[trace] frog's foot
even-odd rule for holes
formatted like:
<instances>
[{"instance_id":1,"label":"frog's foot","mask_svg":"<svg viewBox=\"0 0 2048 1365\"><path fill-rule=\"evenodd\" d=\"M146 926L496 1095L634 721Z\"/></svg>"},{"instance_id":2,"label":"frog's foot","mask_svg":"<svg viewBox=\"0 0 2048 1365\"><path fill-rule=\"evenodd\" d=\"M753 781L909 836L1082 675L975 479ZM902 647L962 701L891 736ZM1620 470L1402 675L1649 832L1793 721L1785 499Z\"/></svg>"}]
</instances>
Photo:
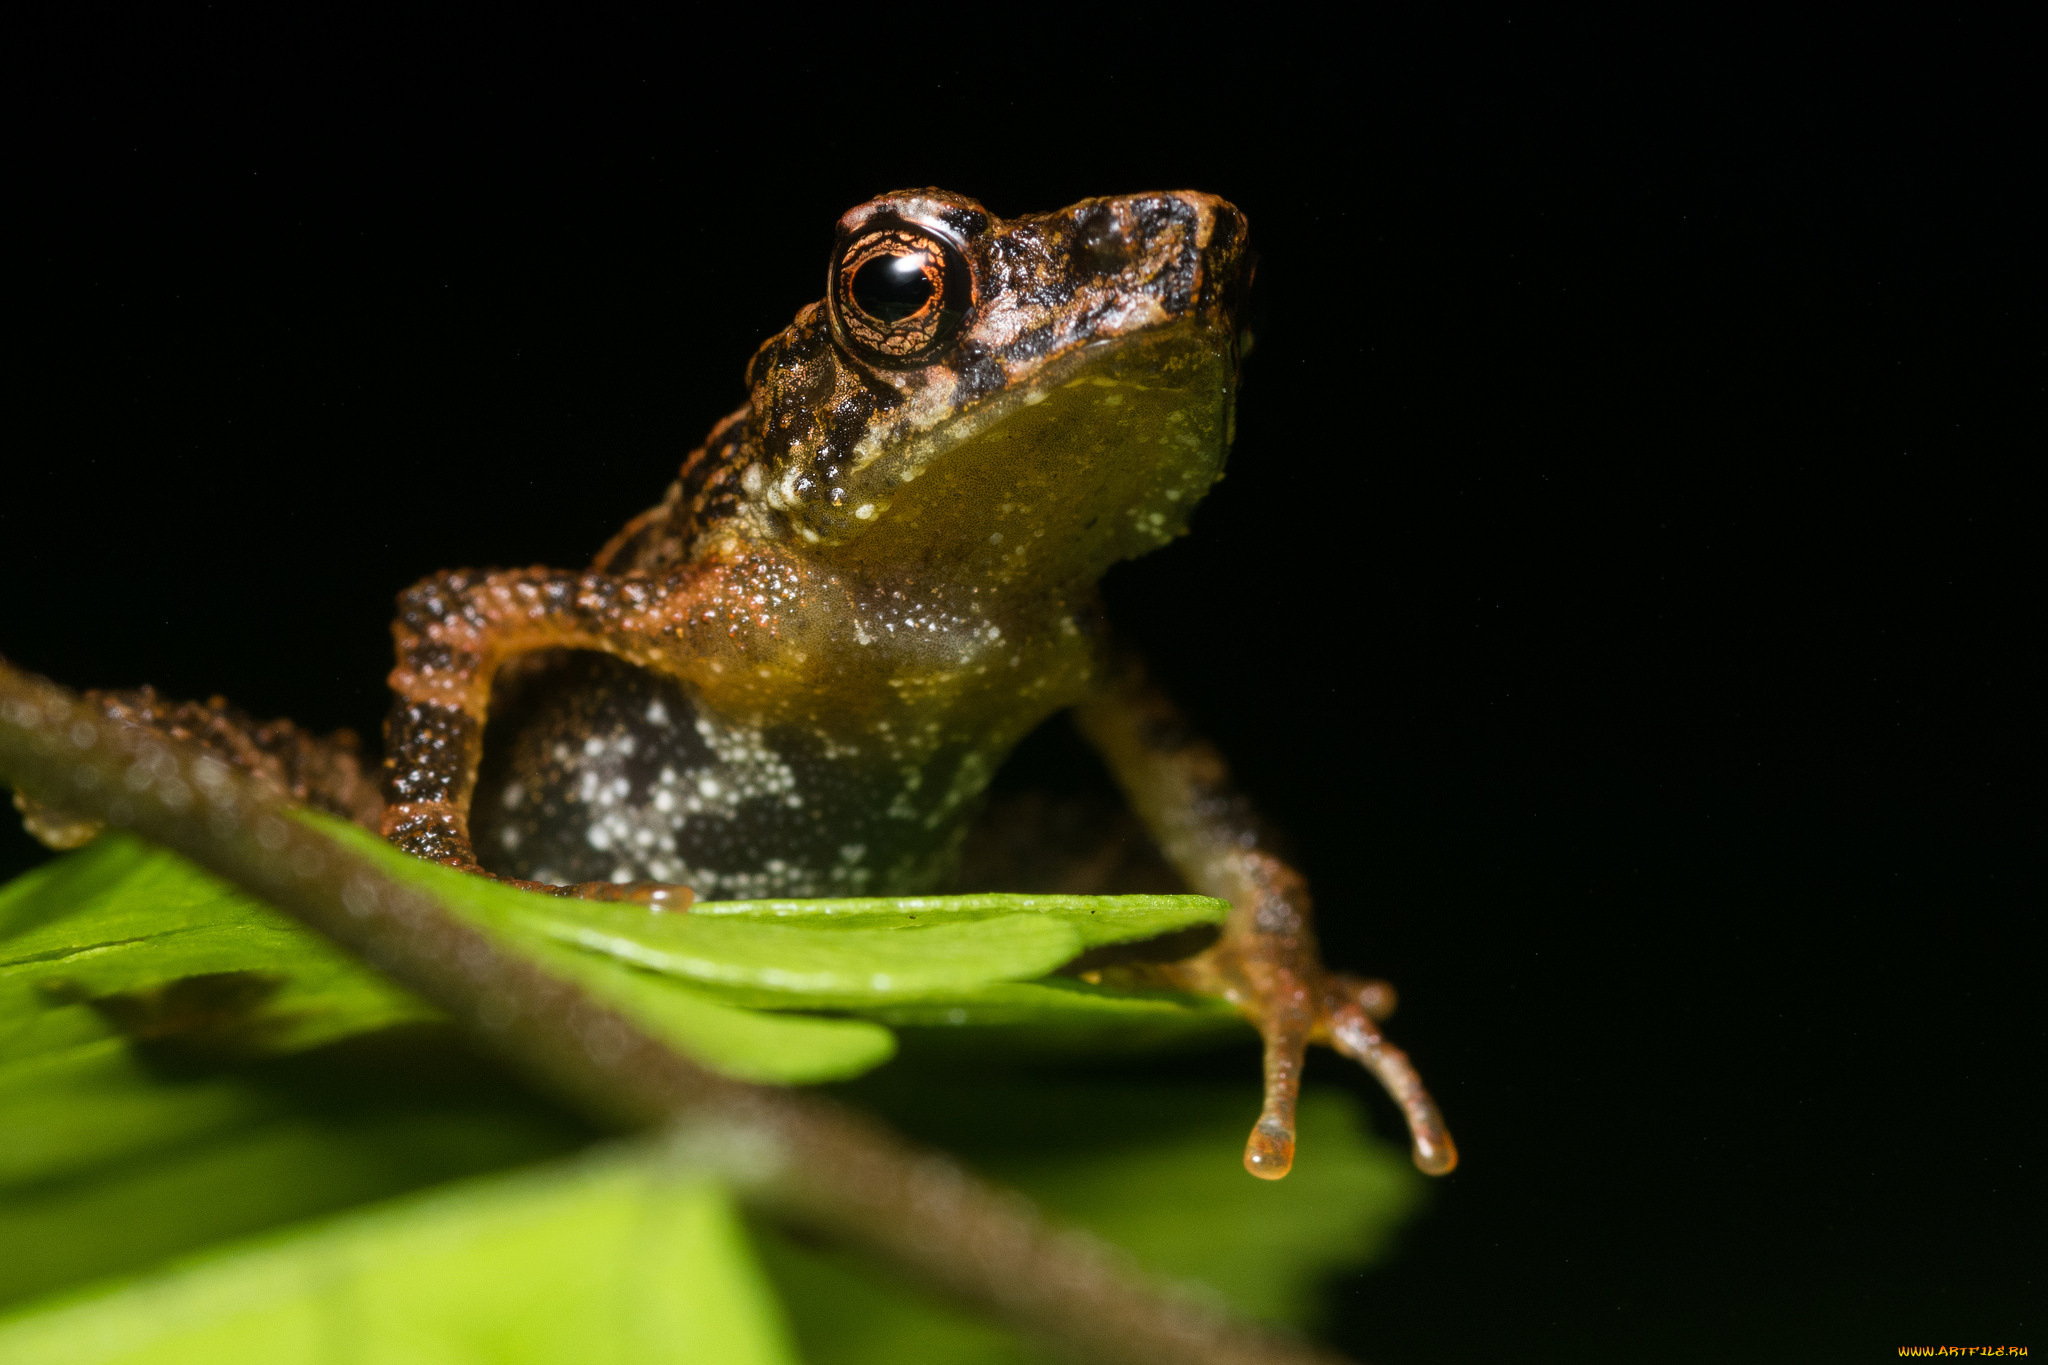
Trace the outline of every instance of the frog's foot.
<instances>
[{"instance_id":1,"label":"frog's foot","mask_svg":"<svg viewBox=\"0 0 2048 1365\"><path fill-rule=\"evenodd\" d=\"M1427 1174L1446 1174L1456 1166L1457 1154L1440 1114L1405 1054L1387 1042L1377 1025L1394 1010L1394 991L1388 984L1331 973L1322 966L1308 921L1306 889L1298 875L1269 855L1252 852L1237 856L1239 900L1221 940L1198 956L1165 966L1162 977L1180 988L1225 999L1244 1012L1264 1040L1264 1103L1245 1150L1244 1165L1253 1176L1278 1180L1290 1171L1294 1153L1295 1113L1306 1047L1312 1042L1326 1044L1359 1062L1379 1080L1401 1109L1410 1130L1414 1163Z\"/></svg>"},{"instance_id":2,"label":"frog's foot","mask_svg":"<svg viewBox=\"0 0 2048 1365\"><path fill-rule=\"evenodd\" d=\"M1279 1179L1290 1171L1294 1153L1295 1112L1306 1047L1312 1042L1325 1044L1358 1062L1379 1081L1400 1108L1410 1131L1414 1165L1429 1175L1446 1174L1456 1167L1457 1152L1438 1109L1406 1055L1387 1041L1376 1025L1392 1011L1394 990L1386 983L1333 974L1313 964L1309 969L1250 974L1253 989L1235 1000L1258 1028L1264 1042L1264 1103L1243 1155L1247 1172L1264 1179Z\"/></svg>"}]
</instances>

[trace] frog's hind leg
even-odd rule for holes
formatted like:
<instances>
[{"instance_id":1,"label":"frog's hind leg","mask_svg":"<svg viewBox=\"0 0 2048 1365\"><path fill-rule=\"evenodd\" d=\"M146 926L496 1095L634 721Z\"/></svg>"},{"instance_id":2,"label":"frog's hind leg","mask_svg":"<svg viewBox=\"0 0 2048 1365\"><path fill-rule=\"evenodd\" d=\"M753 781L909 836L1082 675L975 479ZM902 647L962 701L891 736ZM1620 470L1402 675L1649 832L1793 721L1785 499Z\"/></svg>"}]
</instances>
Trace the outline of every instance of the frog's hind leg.
<instances>
[{"instance_id":1,"label":"frog's hind leg","mask_svg":"<svg viewBox=\"0 0 2048 1365\"><path fill-rule=\"evenodd\" d=\"M1392 988L1329 973L1321 964L1312 925L1310 896L1302 876L1270 850L1270 842L1214 747L1195 736L1173 702L1148 682L1136 660L1124 659L1105 686L1076 709L1077 724L1102 756L1160 849L1193 889L1229 901L1233 907L1220 942L1197 956L1153 969L1154 980L1225 999L1245 1013L1264 1040L1265 1098L1245 1151L1245 1165L1253 1175L1276 1180L1291 1169L1294 1145L1294 1114L1305 1050L1310 1042L1324 1042L1360 1062L1388 1089L1408 1120L1416 1165L1432 1175L1452 1170L1457 1157L1439 1114L1405 1055L1386 1042L1375 1022L1392 1008Z\"/></svg>"},{"instance_id":2,"label":"frog's hind leg","mask_svg":"<svg viewBox=\"0 0 2048 1365\"><path fill-rule=\"evenodd\" d=\"M378 782L364 768L356 735L344 729L321 737L284 720L259 721L217 696L204 702L172 701L146 686L128 691L88 691L83 696L111 721L137 726L177 741L196 745L255 778L276 798L319 809L375 831L384 809ZM49 847L79 847L100 832L100 822L77 818L17 792L14 801L28 831Z\"/></svg>"}]
</instances>

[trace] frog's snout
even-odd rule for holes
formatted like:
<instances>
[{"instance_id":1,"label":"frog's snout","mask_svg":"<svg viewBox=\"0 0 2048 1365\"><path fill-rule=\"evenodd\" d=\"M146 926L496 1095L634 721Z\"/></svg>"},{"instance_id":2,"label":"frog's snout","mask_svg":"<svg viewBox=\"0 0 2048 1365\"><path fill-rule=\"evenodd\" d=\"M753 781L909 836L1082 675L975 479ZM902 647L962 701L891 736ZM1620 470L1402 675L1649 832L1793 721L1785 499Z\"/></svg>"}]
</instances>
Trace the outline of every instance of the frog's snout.
<instances>
[{"instance_id":1,"label":"frog's snout","mask_svg":"<svg viewBox=\"0 0 2048 1365\"><path fill-rule=\"evenodd\" d=\"M1140 291L1150 296L1167 315L1177 317L1193 309L1227 325L1234 323L1251 280L1247 222L1242 212L1223 198L1196 191L1172 191L1089 200L1070 208L1074 235L1070 254L1076 275Z\"/></svg>"}]
</instances>

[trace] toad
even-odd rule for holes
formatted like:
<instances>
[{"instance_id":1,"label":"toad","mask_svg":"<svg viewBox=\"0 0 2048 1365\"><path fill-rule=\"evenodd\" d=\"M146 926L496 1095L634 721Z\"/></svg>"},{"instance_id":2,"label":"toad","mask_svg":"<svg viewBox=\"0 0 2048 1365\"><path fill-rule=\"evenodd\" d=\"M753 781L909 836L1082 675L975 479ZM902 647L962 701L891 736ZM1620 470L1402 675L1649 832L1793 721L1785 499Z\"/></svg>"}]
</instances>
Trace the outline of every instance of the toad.
<instances>
[{"instance_id":1,"label":"toad","mask_svg":"<svg viewBox=\"0 0 2048 1365\"><path fill-rule=\"evenodd\" d=\"M1106 629L1096 587L1106 568L1183 535L1191 509L1220 477L1232 435L1251 262L1244 215L1220 198L1185 191L1090 199L1053 213L1004 220L959 194L923 190L882 195L840 218L824 296L757 351L746 372L747 399L686 458L663 500L631 521L584 570L449 571L400 596L382 782L371 782L344 741L252 721L221 702L169 704L147 690L99 697L108 712L209 745L293 797L371 825L411 854L539 890L686 908L690 899L910 894L943 886L994 771L1028 731L1068 707L1163 855L1189 887L1233 906L1220 938L1191 957L1118 967L1123 979L1221 997L1241 1010L1264 1038L1265 1101L1243 1158L1252 1175L1278 1179L1292 1165L1296 1093L1306 1045L1325 1042L1373 1071L1407 1115L1417 1166L1441 1174L1457 1160L1438 1113L1405 1057L1378 1032L1392 992L1320 965L1305 882L1273 849L1221 759ZM32 831L61 844L89 833L49 810L25 807Z\"/></svg>"}]
</instances>

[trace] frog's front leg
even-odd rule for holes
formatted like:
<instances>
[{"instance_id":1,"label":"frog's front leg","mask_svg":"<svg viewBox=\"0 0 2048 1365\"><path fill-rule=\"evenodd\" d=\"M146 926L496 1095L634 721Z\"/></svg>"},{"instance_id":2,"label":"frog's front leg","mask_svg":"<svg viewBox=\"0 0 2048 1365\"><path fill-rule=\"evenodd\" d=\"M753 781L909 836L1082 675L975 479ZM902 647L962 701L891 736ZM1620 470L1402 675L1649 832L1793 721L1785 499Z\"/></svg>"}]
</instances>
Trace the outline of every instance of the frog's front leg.
<instances>
[{"instance_id":1,"label":"frog's front leg","mask_svg":"<svg viewBox=\"0 0 2048 1365\"><path fill-rule=\"evenodd\" d=\"M1243 1011L1263 1036L1265 1055L1265 1105L1245 1151L1245 1167L1255 1176L1274 1180L1287 1174L1293 1160L1295 1108L1306 1044L1323 1042L1358 1061L1377 1077L1400 1106L1410 1128L1415 1165L1431 1174L1448 1173L1458 1158L1440 1114L1406 1056L1386 1041L1376 1025L1392 1008L1391 988L1326 971L1318 956L1307 885L1298 872L1272 853L1247 800L1234 789L1221 754L1194 734L1175 704L1147 680L1136 660L1124 659L1098 691L1075 709L1081 730L1101 754L1162 852L1196 891L1230 901L1233 909L1218 944L1192 959L1151 969L1165 983L1227 1000Z\"/></svg>"},{"instance_id":2,"label":"frog's front leg","mask_svg":"<svg viewBox=\"0 0 2048 1365\"><path fill-rule=\"evenodd\" d=\"M693 576L677 574L666 578L533 569L483 574L451 571L426 580L401 594L394 633L398 663L388 679L395 698L387 725L382 833L392 843L416 856L532 890L591 899L630 900L665 909L685 909L691 901L690 888L650 883L591 882L562 886L497 877L478 865L469 834L469 808L477 777L492 680L500 666L520 654L551 647L600 650L657 669L685 648L699 601Z\"/></svg>"}]
</instances>

